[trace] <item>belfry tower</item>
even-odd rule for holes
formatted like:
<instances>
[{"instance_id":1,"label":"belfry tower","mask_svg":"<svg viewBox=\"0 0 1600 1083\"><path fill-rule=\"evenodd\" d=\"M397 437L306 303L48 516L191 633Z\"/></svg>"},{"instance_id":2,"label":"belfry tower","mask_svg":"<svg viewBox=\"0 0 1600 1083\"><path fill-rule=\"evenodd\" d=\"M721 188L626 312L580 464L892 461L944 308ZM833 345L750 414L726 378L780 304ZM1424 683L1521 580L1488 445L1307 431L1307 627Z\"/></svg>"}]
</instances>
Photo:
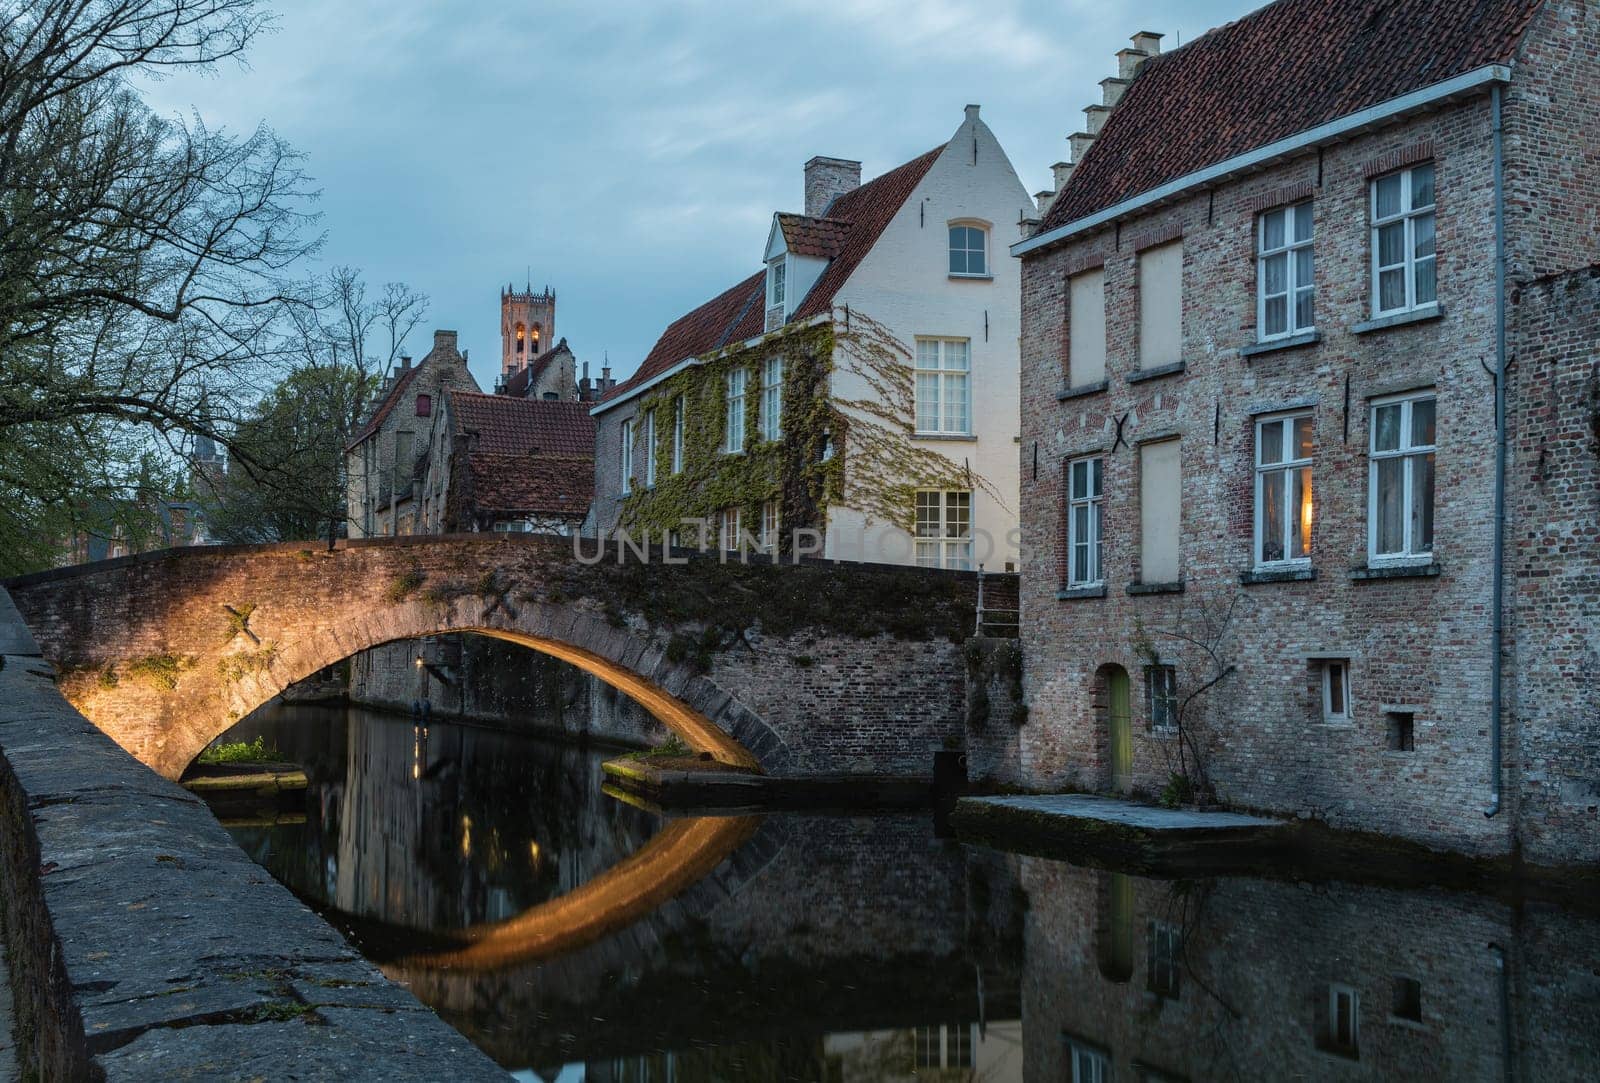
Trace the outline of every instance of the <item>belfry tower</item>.
<instances>
[{"instance_id":1,"label":"belfry tower","mask_svg":"<svg viewBox=\"0 0 1600 1083\"><path fill-rule=\"evenodd\" d=\"M523 292L518 292L509 284L502 292L502 380L526 366L535 358L555 344L555 293L547 286L541 294L533 292L530 283Z\"/></svg>"}]
</instances>

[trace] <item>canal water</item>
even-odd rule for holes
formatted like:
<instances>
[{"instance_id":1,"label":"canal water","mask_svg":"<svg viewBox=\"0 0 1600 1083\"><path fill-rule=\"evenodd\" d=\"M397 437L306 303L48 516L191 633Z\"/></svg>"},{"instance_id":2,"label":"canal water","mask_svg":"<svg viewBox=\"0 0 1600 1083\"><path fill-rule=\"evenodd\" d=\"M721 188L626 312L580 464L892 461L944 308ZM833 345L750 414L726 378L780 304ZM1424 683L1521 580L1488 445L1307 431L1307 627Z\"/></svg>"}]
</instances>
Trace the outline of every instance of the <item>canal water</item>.
<instances>
[{"instance_id":1,"label":"canal water","mask_svg":"<svg viewBox=\"0 0 1600 1083\"><path fill-rule=\"evenodd\" d=\"M1226 1080L1587 1080L1600 1078L1600 925L1591 914L1436 891L1252 880L1158 881L967 846L943 834L930 814L662 817L605 793L599 763L611 753L434 720L427 725L356 709L276 705L251 716L224 739L264 737L305 767L310 781L303 806L220 816L251 857L342 929L360 949L518 1078L541 1081L880 1083L905 1080L1084 1083Z\"/></svg>"}]
</instances>

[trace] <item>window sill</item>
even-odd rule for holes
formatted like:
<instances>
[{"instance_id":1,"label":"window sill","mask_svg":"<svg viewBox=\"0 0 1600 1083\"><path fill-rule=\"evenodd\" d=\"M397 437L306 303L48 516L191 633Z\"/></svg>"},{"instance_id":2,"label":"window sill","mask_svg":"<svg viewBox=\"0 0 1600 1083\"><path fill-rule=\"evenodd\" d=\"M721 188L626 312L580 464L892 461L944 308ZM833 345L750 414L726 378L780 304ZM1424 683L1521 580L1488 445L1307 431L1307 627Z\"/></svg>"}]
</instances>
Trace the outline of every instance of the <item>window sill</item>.
<instances>
[{"instance_id":1,"label":"window sill","mask_svg":"<svg viewBox=\"0 0 1600 1083\"><path fill-rule=\"evenodd\" d=\"M1107 593L1104 583L1098 585L1073 587L1059 589L1056 595L1057 600L1071 600L1091 598L1105 598Z\"/></svg>"},{"instance_id":2,"label":"window sill","mask_svg":"<svg viewBox=\"0 0 1600 1083\"><path fill-rule=\"evenodd\" d=\"M952 272L947 275L952 280L989 281L993 281L993 275L989 274L972 274Z\"/></svg>"},{"instance_id":3,"label":"window sill","mask_svg":"<svg viewBox=\"0 0 1600 1083\"><path fill-rule=\"evenodd\" d=\"M1144 595L1182 593L1185 588L1182 580L1174 582L1158 583L1131 583L1127 585L1126 592L1130 595Z\"/></svg>"},{"instance_id":4,"label":"window sill","mask_svg":"<svg viewBox=\"0 0 1600 1083\"><path fill-rule=\"evenodd\" d=\"M1436 320L1445 316L1445 308L1436 304L1407 311L1380 316L1354 325L1350 329L1353 334L1364 334L1391 328Z\"/></svg>"},{"instance_id":5,"label":"window sill","mask_svg":"<svg viewBox=\"0 0 1600 1083\"><path fill-rule=\"evenodd\" d=\"M914 440L948 441L959 442L969 442L976 443L979 438L973 434L957 434L935 433L916 432L911 435Z\"/></svg>"},{"instance_id":6,"label":"window sill","mask_svg":"<svg viewBox=\"0 0 1600 1083\"><path fill-rule=\"evenodd\" d=\"M1240 583L1247 586L1260 584L1315 581L1317 577L1316 569L1308 567L1295 567L1293 568L1255 569L1245 571L1240 574Z\"/></svg>"},{"instance_id":7,"label":"window sill","mask_svg":"<svg viewBox=\"0 0 1600 1083\"><path fill-rule=\"evenodd\" d=\"M1058 393L1058 402L1105 392L1108 388L1108 381L1103 380L1096 383L1074 388L1068 388Z\"/></svg>"},{"instance_id":8,"label":"window sill","mask_svg":"<svg viewBox=\"0 0 1600 1083\"><path fill-rule=\"evenodd\" d=\"M1349 574L1353 582L1411 578L1433 578L1442 575L1442 566L1436 562L1417 562L1419 563L1374 565L1352 568Z\"/></svg>"},{"instance_id":9,"label":"window sill","mask_svg":"<svg viewBox=\"0 0 1600 1083\"><path fill-rule=\"evenodd\" d=\"M1130 374L1126 379L1129 384L1134 384L1159 378L1184 373L1187 364L1181 360L1176 362L1147 369L1143 369Z\"/></svg>"},{"instance_id":10,"label":"window sill","mask_svg":"<svg viewBox=\"0 0 1600 1083\"><path fill-rule=\"evenodd\" d=\"M1250 344L1239 348L1238 355L1244 358L1317 344L1321 341L1320 332L1314 330L1284 337Z\"/></svg>"}]
</instances>

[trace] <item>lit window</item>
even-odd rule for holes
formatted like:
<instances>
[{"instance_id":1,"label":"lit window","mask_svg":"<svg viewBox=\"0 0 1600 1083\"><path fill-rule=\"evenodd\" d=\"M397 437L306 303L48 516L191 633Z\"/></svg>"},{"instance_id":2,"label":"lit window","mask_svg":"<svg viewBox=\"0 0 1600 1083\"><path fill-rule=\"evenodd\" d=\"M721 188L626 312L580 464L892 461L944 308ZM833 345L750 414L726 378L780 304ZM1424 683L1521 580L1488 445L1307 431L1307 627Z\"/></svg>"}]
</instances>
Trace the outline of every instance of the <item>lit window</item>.
<instances>
[{"instance_id":1,"label":"lit window","mask_svg":"<svg viewBox=\"0 0 1600 1083\"><path fill-rule=\"evenodd\" d=\"M520 354L525 351L526 328L521 322L516 325L515 337L516 341L516 352Z\"/></svg>"},{"instance_id":2,"label":"lit window","mask_svg":"<svg viewBox=\"0 0 1600 1083\"><path fill-rule=\"evenodd\" d=\"M1264 418L1257 422L1255 498L1255 563L1262 566L1310 563L1313 519L1312 464L1314 452L1314 425L1311 413Z\"/></svg>"},{"instance_id":3,"label":"lit window","mask_svg":"<svg viewBox=\"0 0 1600 1083\"><path fill-rule=\"evenodd\" d=\"M949 274L959 276L988 277L986 252L987 246L987 233L983 228L969 225L954 225L949 228Z\"/></svg>"},{"instance_id":4,"label":"lit window","mask_svg":"<svg viewBox=\"0 0 1600 1083\"><path fill-rule=\"evenodd\" d=\"M734 552L741 549L742 520L740 507L730 507L722 510L720 514L719 530L720 546L724 552Z\"/></svg>"},{"instance_id":5,"label":"lit window","mask_svg":"<svg viewBox=\"0 0 1600 1083\"><path fill-rule=\"evenodd\" d=\"M1331 660L1324 663L1322 670L1322 686L1323 718L1326 723L1339 724L1349 722L1351 717L1350 704L1350 671L1348 660Z\"/></svg>"},{"instance_id":6,"label":"lit window","mask_svg":"<svg viewBox=\"0 0 1600 1083\"><path fill-rule=\"evenodd\" d=\"M1257 316L1258 340L1265 341L1307 332L1314 329L1313 204L1307 201L1293 206L1276 209L1260 216L1258 226L1258 311Z\"/></svg>"},{"instance_id":7,"label":"lit window","mask_svg":"<svg viewBox=\"0 0 1600 1083\"><path fill-rule=\"evenodd\" d=\"M671 460L671 474L676 475L682 472L683 468L685 413L685 398L681 395L675 399L674 410Z\"/></svg>"},{"instance_id":8,"label":"lit window","mask_svg":"<svg viewBox=\"0 0 1600 1083\"><path fill-rule=\"evenodd\" d=\"M1145 667L1146 692L1149 711L1150 727L1153 731L1170 732L1177 730L1178 700L1176 670L1172 665L1158 664Z\"/></svg>"},{"instance_id":9,"label":"lit window","mask_svg":"<svg viewBox=\"0 0 1600 1083\"><path fill-rule=\"evenodd\" d=\"M771 555L777 555L779 546L779 501L775 499L764 502L762 509L762 514L760 544L762 551Z\"/></svg>"},{"instance_id":10,"label":"lit window","mask_svg":"<svg viewBox=\"0 0 1600 1083\"><path fill-rule=\"evenodd\" d=\"M1069 503L1067 520L1068 570L1068 587L1084 587L1097 585L1103 582L1101 559L1101 537L1103 520L1102 491L1103 460L1099 458L1080 459L1069 464Z\"/></svg>"},{"instance_id":11,"label":"lit window","mask_svg":"<svg viewBox=\"0 0 1600 1083\"><path fill-rule=\"evenodd\" d=\"M1435 431L1436 399L1429 394L1377 402L1372 406L1370 444L1369 509L1369 558L1375 561L1416 559L1431 556L1434 541Z\"/></svg>"},{"instance_id":12,"label":"lit window","mask_svg":"<svg viewBox=\"0 0 1600 1083\"><path fill-rule=\"evenodd\" d=\"M971 509L971 492L924 490L916 493L915 557L917 565L926 567L970 569L972 560Z\"/></svg>"},{"instance_id":13,"label":"lit window","mask_svg":"<svg viewBox=\"0 0 1600 1083\"><path fill-rule=\"evenodd\" d=\"M784 364L782 357L771 357L764 362L762 373L761 398L759 404L759 427L762 439L773 442L781 439L782 399Z\"/></svg>"},{"instance_id":14,"label":"lit window","mask_svg":"<svg viewBox=\"0 0 1600 1083\"><path fill-rule=\"evenodd\" d=\"M1147 963L1147 989L1160 997L1175 999L1179 996L1180 984L1180 966L1181 932L1178 926L1164 922L1151 921L1148 926Z\"/></svg>"},{"instance_id":15,"label":"lit window","mask_svg":"<svg viewBox=\"0 0 1600 1083\"><path fill-rule=\"evenodd\" d=\"M970 435L970 342L964 339L917 338L916 343L915 398L916 431L921 434Z\"/></svg>"},{"instance_id":16,"label":"lit window","mask_svg":"<svg viewBox=\"0 0 1600 1083\"><path fill-rule=\"evenodd\" d=\"M634 422L630 419L622 423L621 434L621 493L625 495L631 492L634 461L634 433L633 428Z\"/></svg>"},{"instance_id":17,"label":"lit window","mask_svg":"<svg viewBox=\"0 0 1600 1083\"><path fill-rule=\"evenodd\" d=\"M743 451L745 442L745 400L747 377L747 370L741 367L734 369L726 375L726 439L725 450L730 453L738 453Z\"/></svg>"},{"instance_id":18,"label":"lit window","mask_svg":"<svg viewBox=\"0 0 1600 1083\"><path fill-rule=\"evenodd\" d=\"M786 261L780 257L769 264L767 278L768 308L785 305L786 287Z\"/></svg>"},{"instance_id":19,"label":"lit window","mask_svg":"<svg viewBox=\"0 0 1600 1083\"><path fill-rule=\"evenodd\" d=\"M1373 303L1374 315L1404 312L1436 303L1435 206L1434 166L1431 162L1374 179L1371 185Z\"/></svg>"},{"instance_id":20,"label":"lit window","mask_svg":"<svg viewBox=\"0 0 1600 1083\"><path fill-rule=\"evenodd\" d=\"M646 412L643 438L644 443L645 488L653 488L656 483L656 468L655 411L653 409Z\"/></svg>"}]
</instances>

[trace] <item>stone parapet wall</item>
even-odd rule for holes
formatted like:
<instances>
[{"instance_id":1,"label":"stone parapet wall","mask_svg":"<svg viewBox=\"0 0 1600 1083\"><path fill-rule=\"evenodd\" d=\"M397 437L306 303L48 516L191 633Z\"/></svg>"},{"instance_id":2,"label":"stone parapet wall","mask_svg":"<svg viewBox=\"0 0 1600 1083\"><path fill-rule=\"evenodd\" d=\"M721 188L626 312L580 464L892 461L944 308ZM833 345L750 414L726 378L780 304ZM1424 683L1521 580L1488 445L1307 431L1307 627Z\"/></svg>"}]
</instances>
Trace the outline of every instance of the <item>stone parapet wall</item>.
<instances>
[{"instance_id":1,"label":"stone parapet wall","mask_svg":"<svg viewBox=\"0 0 1600 1083\"><path fill-rule=\"evenodd\" d=\"M0 593L0 891L0 920L4 920L23 1047L23 1076L50 1079L166 1080L184 1075L224 1078L350 1078L501 1080L505 1073L403 989L389 982L332 929L247 859L198 799L137 763L67 704L54 687L52 669L31 646L5 591Z\"/></svg>"}]
</instances>

